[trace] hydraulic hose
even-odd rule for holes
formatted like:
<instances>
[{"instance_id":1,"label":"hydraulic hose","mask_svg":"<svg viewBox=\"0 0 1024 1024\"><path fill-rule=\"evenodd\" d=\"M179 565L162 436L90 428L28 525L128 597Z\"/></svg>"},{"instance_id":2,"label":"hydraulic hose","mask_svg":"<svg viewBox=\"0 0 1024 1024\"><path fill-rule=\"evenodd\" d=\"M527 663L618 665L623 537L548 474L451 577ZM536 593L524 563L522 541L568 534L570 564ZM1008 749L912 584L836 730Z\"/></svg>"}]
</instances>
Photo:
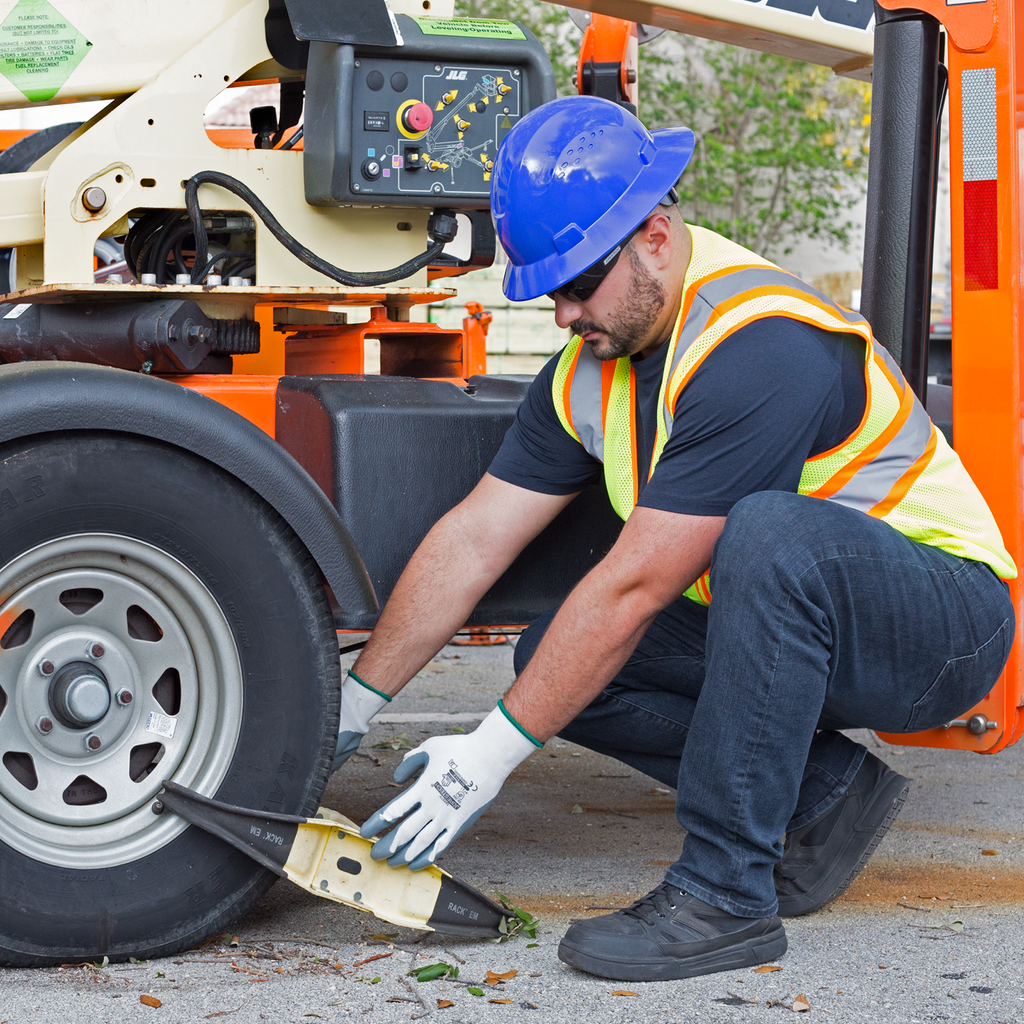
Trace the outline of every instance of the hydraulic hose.
<instances>
[{"instance_id":1,"label":"hydraulic hose","mask_svg":"<svg viewBox=\"0 0 1024 1024\"><path fill-rule=\"evenodd\" d=\"M327 277L348 287L375 287L391 283L407 277L428 265L439 256L445 245L454 239L457 229L457 223L453 214L435 213L428 222L428 232L434 241L425 252L390 270L359 273L346 271L329 263L298 242L279 222L265 205L248 186L230 175L210 170L198 172L188 179L185 188L185 203L195 239L195 256L191 283L202 283L202 275L208 263L208 237L198 199L198 189L201 184L208 183L226 189L243 200L283 246L305 264Z\"/></svg>"}]
</instances>

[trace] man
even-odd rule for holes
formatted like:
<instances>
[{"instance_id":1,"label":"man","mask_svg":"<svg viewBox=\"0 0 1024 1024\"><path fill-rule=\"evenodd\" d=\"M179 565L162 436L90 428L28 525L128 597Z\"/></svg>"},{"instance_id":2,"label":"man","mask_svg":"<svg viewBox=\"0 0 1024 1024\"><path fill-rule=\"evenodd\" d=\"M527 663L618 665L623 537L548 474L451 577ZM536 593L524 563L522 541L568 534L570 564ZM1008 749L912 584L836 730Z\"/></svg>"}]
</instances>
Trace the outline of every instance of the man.
<instances>
[{"instance_id":1,"label":"man","mask_svg":"<svg viewBox=\"0 0 1024 1024\"><path fill-rule=\"evenodd\" d=\"M532 625L517 644L515 684L473 735L432 738L407 755L394 776L401 783L423 768L418 781L369 819L362 834L380 834L373 856L419 868L429 863L484 812L513 768L555 733L615 757L677 788L677 816L686 833L681 855L658 887L627 910L572 925L558 949L563 961L604 977L637 981L685 977L773 960L787 949L781 918L815 910L849 885L901 807L908 782L837 730L854 727L907 732L941 725L974 705L993 685L1011 648L1015 619L1004 580L1017 573L984 501L864 320L753 253L682 221L672 189L693 151L693 135L685 127L649 133L630 113L602 99L579 97L546 103L509 132L495 162L492 203L497 232L510 260L503 288L513 300L551 293L557 322L575 337L535 380L497 457L476 489L433 528L407 567L343 690L340 758L357 745L371 718L447 641L514 558L602 468L612 504L626 522L615 546L557 609Z\"/></svg>"}]
</instances>

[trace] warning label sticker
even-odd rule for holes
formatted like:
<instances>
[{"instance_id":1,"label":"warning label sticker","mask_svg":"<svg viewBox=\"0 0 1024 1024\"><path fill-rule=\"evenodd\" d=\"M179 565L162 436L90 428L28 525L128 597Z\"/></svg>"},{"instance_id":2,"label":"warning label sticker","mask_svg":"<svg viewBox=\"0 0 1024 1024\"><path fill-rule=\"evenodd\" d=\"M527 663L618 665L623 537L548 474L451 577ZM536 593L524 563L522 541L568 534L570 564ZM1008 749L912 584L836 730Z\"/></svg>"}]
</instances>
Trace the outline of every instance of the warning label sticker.
<instances>
[{"instance_id":1,"label":"warning label sticker","mask_svg":"<svg viewBox=\"0 0 1024 1024\"><path fill-rule=\"evenodd\" d=\"M20 0L0 25L0 73L31 101L36 102L48 100L55 96L93 45L46 0Z\"/></svg>"},{"instance_id":2,"label":"warning label sticker","mask_svg":"<svg viewBox=\"0 0 1024 1024\"><path fill-rule=\"evenodd\" d=\"M513 40L525 40L525 36L521 29L512 22L501 20L459 18L447 19L417 16L413 18L424 35L474 37Z\"/></svg>"},{"instance_id":3,"label":"warning label sticker","mask_svg":"<svg viewBox=\"0 0 1024 1024\"><path fill-rule=\"evenodd\" d=\"M156 712L150 712L148 716L145 728L149 732L169 739L173 737L176 725L176 719Z\"/></svg>"}]
</instances>

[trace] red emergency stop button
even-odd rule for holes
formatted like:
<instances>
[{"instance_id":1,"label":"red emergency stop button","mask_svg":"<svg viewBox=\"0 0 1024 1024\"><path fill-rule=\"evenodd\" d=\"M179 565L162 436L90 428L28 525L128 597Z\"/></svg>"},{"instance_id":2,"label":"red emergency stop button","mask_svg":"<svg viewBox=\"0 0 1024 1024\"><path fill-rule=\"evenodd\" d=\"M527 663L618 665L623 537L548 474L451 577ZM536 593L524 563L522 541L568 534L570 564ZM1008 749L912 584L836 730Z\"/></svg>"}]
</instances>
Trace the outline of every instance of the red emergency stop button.
<instances>
[{"instance_id":1,"label":"red emergency stop button","mask_svg":"<svg viewBox=\"0 0 1024 1024\"><path fill-rule=\"evenodd\" d=\"M433 123L433 111L426 103L418 102L405 109L402 114L402 124L409 131L415 133L426 131Z\"/></svg>"}]
</instances>

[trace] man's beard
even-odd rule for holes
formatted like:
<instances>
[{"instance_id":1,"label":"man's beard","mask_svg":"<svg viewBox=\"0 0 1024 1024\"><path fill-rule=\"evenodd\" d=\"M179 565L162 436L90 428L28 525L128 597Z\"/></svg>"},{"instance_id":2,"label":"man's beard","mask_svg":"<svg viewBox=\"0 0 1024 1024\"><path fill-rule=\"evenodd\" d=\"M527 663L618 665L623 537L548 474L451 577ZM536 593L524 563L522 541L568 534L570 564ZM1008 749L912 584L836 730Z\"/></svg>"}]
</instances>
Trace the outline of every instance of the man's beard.
<instances>
[{"instance_id":1,"label":"man's beard","mask_svg":"<svg viewBox=\"0 0 1024 1024\"><path fill-rule=\"evenodd\" d=\"M604 361L630 356L650 344L649 332L666 304L663 288L650 274L631 243L624 249L631 266L631 280L628 295L617 311L609 316L606 325L580 318L570 324L570 330L577 336L599 331L606 338L589 343L595 356Z\"/></svg>"}]
</instances>

